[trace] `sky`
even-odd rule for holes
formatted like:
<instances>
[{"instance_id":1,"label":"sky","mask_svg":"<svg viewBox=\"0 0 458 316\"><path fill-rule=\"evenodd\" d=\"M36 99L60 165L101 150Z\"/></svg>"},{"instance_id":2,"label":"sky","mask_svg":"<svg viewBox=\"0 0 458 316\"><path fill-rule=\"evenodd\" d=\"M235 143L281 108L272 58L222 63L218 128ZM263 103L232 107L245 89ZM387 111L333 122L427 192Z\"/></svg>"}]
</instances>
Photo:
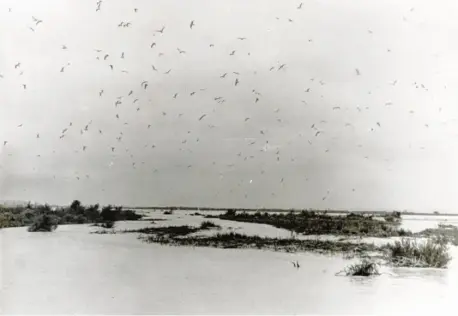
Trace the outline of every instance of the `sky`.
<instances>
[{"instance_id":1,"label":"sky","mask_svg":"<svg viewBox=\"0 0 458 316\"><path fill-rule=\"evenodd\" d=\"M204 1L166 0L162 1L92 0L4 0L0 5L0 200L19 200L66 204L77 198L84 203L119 204L132 206L177 205L218 207L370 209L456 212L458 204L458 130L457 125L458 41L453 41L458 31L458 3L454 1L405 1L329 0L281 1L260 0Z\"/></svg>"}]
</instances>

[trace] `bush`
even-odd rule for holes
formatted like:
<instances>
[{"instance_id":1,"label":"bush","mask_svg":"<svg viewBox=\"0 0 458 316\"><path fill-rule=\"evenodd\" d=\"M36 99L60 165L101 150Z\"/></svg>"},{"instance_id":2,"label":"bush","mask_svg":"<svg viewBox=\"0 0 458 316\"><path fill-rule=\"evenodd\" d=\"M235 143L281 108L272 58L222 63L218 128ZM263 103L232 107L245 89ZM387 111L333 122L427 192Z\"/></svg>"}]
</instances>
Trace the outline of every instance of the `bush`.
<instances>
[{"instance_id":1,"label":"bush","mask_svg":"<svg viewBox=\"0 0 458 316\"><path fill-rule=\"evenodd\" d=\"M448 250L447 241L442 238L431 238L424 242L419 243L415 240L404 238L399 241L397 241L393 244L388 245L390 261L396 266L409 267L422 267L445 268L451 259Z\"/></svg>"},{"instance_id":2,"label":"bush","mask_svg":"<svg viewBox=\"0 0 458 316\"><path fill-rule=\"evenodd\" d=\"M165 215L172 215L173 214L173 210L167 210L162 213Z\"/></svg>"},{"instance_id":3,"label":"bush","mask_svg":"<svg viewBox=\"0 0 458 316\"><path fill-rule=\"evenodd\" d=\"M58 225L57 224L55 220L52 216L45 214L44 214L35 218L35 219L31 226L29 226L28 231L31 232L50 232L56 229Z\"/></svg>"},{"instance_id":4,"label":"bush","mask_svg":"<svg viewBox=\"0 0 458 316\"><path fill-rule=\"evenodd\" d=\"M367 260L363 260L362 262L351 265L344 270L346 276L364 276L366 277L374 275L380 275L377 264L373 262L371 262Z\"/></svg>"},{"instance_id":5,"label":"bush","mask_svg":"<svg viewBox=\"0 0 458 316\"><path fill-rule=\"evenodd\" d=\"M221 226L214 223L210 221L203 221L200 226L200 229L204 230L214 228L221 228Z\"/></svg>"},{"instance_id":6,"label":"bush","mask_svg":"<svg viewBox=\"0 0 458 316\"><path fill-rule=\"evenodd\" d=\"M103 222L100 226L100 227L109 229L114 228L115 224L115 222L113 221L105 221L107 222Z\"/></svg>"}]
</instances>

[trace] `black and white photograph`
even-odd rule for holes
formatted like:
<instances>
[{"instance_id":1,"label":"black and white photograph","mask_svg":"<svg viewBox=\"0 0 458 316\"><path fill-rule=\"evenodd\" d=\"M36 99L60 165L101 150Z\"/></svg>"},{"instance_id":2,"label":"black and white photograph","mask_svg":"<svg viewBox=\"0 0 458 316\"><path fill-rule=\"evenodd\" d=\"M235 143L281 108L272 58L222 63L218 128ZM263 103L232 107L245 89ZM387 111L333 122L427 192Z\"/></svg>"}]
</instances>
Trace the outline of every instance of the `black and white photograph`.
<instances>
[{"instance_id":1,"label":"black and white photograph","mask_svg":"<svg viewBox=\"0 0 458 316\"><path fill-rule=\"evenodd\" d=\"M458 1L384 0L0 0L0 314L14 315L452 315L458 306Z\"/></svg>"}]
</instances>

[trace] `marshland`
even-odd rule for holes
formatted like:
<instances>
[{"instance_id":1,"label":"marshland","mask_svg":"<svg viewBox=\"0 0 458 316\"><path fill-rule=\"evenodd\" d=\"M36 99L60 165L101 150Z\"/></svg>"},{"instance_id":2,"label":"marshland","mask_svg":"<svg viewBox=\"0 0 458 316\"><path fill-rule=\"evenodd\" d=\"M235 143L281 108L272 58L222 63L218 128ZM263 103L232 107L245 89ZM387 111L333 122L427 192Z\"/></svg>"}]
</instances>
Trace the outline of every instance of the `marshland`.
<instances>
[{"instance_id":1,"label":"marshland","mask_svg":"<svg viewBox=\"0 0 458 316\"><path fill-rule=\"evenodd\" d=\"M376 303L375 297L364 304L350 304L360 296L357 291L363 291L382 284L380 295L396 302L402 293L405 303L412 302L418 294L431 288L436 290L430 295L431 304L440 302L445 309L444 293L456 288L456 282L451 281L458 275L456 260L458 252L455 242L458 220L453 217L402 215L396 212L375 215L354 213L328 215L325 211L290 211L261 213L249 210L205 211L132 209L112 206L85 205L75 200L70 205L54 209L46 205L32 205L0 208L3 268L22 272L3 276L5 309L26 313L39 309L50 313L54 311L101 312L121 312L132 313L148 310L179 313L188 312L182 305L170 305L173 299L170 291L160 291L164 287L180 290L183 301L196 313L217 313L222 308L237 313L248 310L258 313L266 312L271 308L292 313L296 311L335 313L339 309L315 304L300 305L298 297L315 297L310 285L329 294L343 296L342 305L345 310L354 313L362 312L372 304L383 310L392 310L385 305ZM52 305L46 304L45 295L58 298L65 294L76 299ZM254 306L250 303L273 295L277 297L276 304ZM104 303L121 296L129 298L126 304L108 304ZM251 295L227 294L236 285ZM141 295L144 290L159 299L152 301ZM70 274L77 275L84 273L85 277L77 279L64 276ZM419 222L426 228L419 229ZM129 268L135 262L135 269Z\"/></svg>"},{"instance_id":2,"label":"marshland","mask_svg":"<svg viewBox=\"0 0 458 316\"><path fill-rule=\"evenodd\" d=\"M330 0L297 1L263 0L242 1L128 0L59 1L47 0L1 0L0 13L0 314L311 314L442 315L457 310L458 274L458 123L456 60L458 49L452 40L458 28L458 2L450 0L434 2Z\"/></svg>"}]
</instances>

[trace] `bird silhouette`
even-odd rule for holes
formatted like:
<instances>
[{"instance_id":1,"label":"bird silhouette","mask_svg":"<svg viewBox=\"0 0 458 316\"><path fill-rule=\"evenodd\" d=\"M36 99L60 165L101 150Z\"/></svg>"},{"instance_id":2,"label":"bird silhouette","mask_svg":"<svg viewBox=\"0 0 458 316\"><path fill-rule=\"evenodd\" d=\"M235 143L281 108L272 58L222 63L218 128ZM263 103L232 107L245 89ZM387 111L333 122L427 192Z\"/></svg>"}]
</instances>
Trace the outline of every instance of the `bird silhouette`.
<instances>
[{"instance_id":1,"label":"bird silhouette","mask_svg":"<svg viewBox=\"0 0 458 316\"><path fill-rule=\"evenodd\" d=\"M150 46L150 48L152 48L156 46L156 42L153 42Z\"/></svg>"},{"instance_id":2,"label":"bird silhouette","mask_svg":"<svg viewBox=\"0 0 458 316\"><path fill-rule=\"evenodd\" d=\"M121 57L123 60L124 56L124 52L122 52Z\"/></svg>"},{"instance_id":3,"label":"bird silhouette","mask_svg":"<svg viewBox=\"0 0 458 316\"><path fill-rule=\"evenodd\" d=\"M237 86L239 82L238 78L235 79L235 84L233 85Z\"/></svg>"},{"instance_id":4,"label":"bird silhouette","mask_svg":"<svg viewBox=\"0 0 458 316\"><path fill-rule=\"evenodd\" d=\"M180 48L177 48L177 49L179 53L179 54L183 54L187 52L183 50L180 50Z\"/></svg>"},{"instance_id":5,"label":"bird silhouette","mask_svg":"<svg viewBox=\"0 0 458 316\"><path fill-rule=\"evenodd\" d=\"M19 63L15 64L14 68L16 69L20 67L21 65L20 61Z\"/></svg>"},{"instance_id":6,"label":"bird silhouette","mask_svg":"<svg viewBox=\"0 0 458 316\"><path fill-rule=\"evenodd\" d=\"M165 27L164 25L160 30L157 30L155 31L162 34L164 32L165 28Z\"/></svg>"},{"instance_id":7,"label":"bird silhouette","mask_svg":"<svg viewBox=\"0 0 458 316\"><path fill-rule=\"evenodd\" d=\"M155 71L159 71L154 67L156 66L152 65L152 69Z\"/></svg>"},{"instance_id":8,"label":"bird silhouette","mask_svg":"<svg viewBox=\"0 0 458 316\"><path fill-rule=\"evenodd\" d=\"M109 56L109 54L107 54L104 56L104 60L106 60Z\"/></svg>"},{"instance_id":9,"label":"bird silhouette","mask_svg":"<svg viewBox=\"0 0 458 316\"><path fill-rule=\"evenodd\" d=\"M190 23L190 29L192 29L195 24L193 19Z\"/></svg>"},{"instance_id":10,"label":"bird silhouette","mask_svg":"<svg viewBox=\"0 0 458 316\"><path fill-rule=\"evenodd\" d=\"M67 49L67 46L66 45L62 45L62 49L65 50Z\"/></svg>"},{"instance_id":11,"label":"bird silhouette","mask_svg":"<svg viewBox=\"0 0 458 316\"><path fill-rule=\"evenodd\" d=\"M236 39L242 40L242 41L247 39L245 38L247 37L239 37Z\"/></svg>"},{"instance_id":12,"label":"bird silhouette","mask_svg":"<svg viewBox=\"0 0 458 316\"><path fill-rule=\"evenodd\" d=\"M228 73L224 73L224 74L219 77L221 78L225 78L227 74Z\"/></svg>"},{"instance_id":13,"label":"bird silhouette","mask_svg":"<svg viewBox=\"0 0 458 316\"><path fill-rule=\"evenodd\" d=\"M113 65L112 64L108 65L110 66L111 70L113 70Z\"/></svg>"},{"instance_id":14,"label":"bird silhouette","mask_svg":"<svg viewBox=\"0 0 458 316\"><path fill-rule=\"evenodd\" d=\"M100 98L104 92L104 90L100 90L99 94Z\"/></svg>"},{"instance_id":15,"label":"bird silhouette","mask_svg":"<svg viewBox=\"0 0 458 316\"><path fill-rule=\"evenodd\" d=\"M283 64L279 66L278 69L279 70L283 69L286 65L287 64Z\"/></svg>"},{"instance_id":16,"label":"bird silhouette","mask_svg":"<svg viewBox=\"0 0 458 316\"><path fill-rule=\"evenodd\" d=\"M355 69L357 75L359 76L360 74L360 72L358 68Z\"/></svg>"},{"instance_id":17,"label":"bird silhouette","mask_svg":"<svg viewBox=\"0 0 458 316\"><path fill-rule=\"evenodd\" d=\"M168 71L163 74L169 74L170 73L172 69L169 69Z\"/></svg>"},{"instance_id":18,"label":"bird silhouette","mask_svg":"<svg viewBox=\"0 0 458 316\"><path fill-rule=\"evenodd\" d=\"M236 51L234 49L230 54L230 55L234 55Z\"/></svg>"},{"instance_id":19,"label":"bird silhouette","mask_svg":"<svg viewBox=\"0 0 458 316\"><path fill-rule=\"evenodd\" d=\"M199 121L201 121L206 115L207 114L203 114L203 115L199 117Z\"/></svg>"},{"instance_id":20,"label":"bird silhouette","mask_svg":"<svg viewBox=\"0 0 458 316\"><path fill-rule=\"evenodd\" d=\"M301 9L303 4L304 3L300 3L298 7L297 8L297 9Z\"/></svg>"}]
</instances>

